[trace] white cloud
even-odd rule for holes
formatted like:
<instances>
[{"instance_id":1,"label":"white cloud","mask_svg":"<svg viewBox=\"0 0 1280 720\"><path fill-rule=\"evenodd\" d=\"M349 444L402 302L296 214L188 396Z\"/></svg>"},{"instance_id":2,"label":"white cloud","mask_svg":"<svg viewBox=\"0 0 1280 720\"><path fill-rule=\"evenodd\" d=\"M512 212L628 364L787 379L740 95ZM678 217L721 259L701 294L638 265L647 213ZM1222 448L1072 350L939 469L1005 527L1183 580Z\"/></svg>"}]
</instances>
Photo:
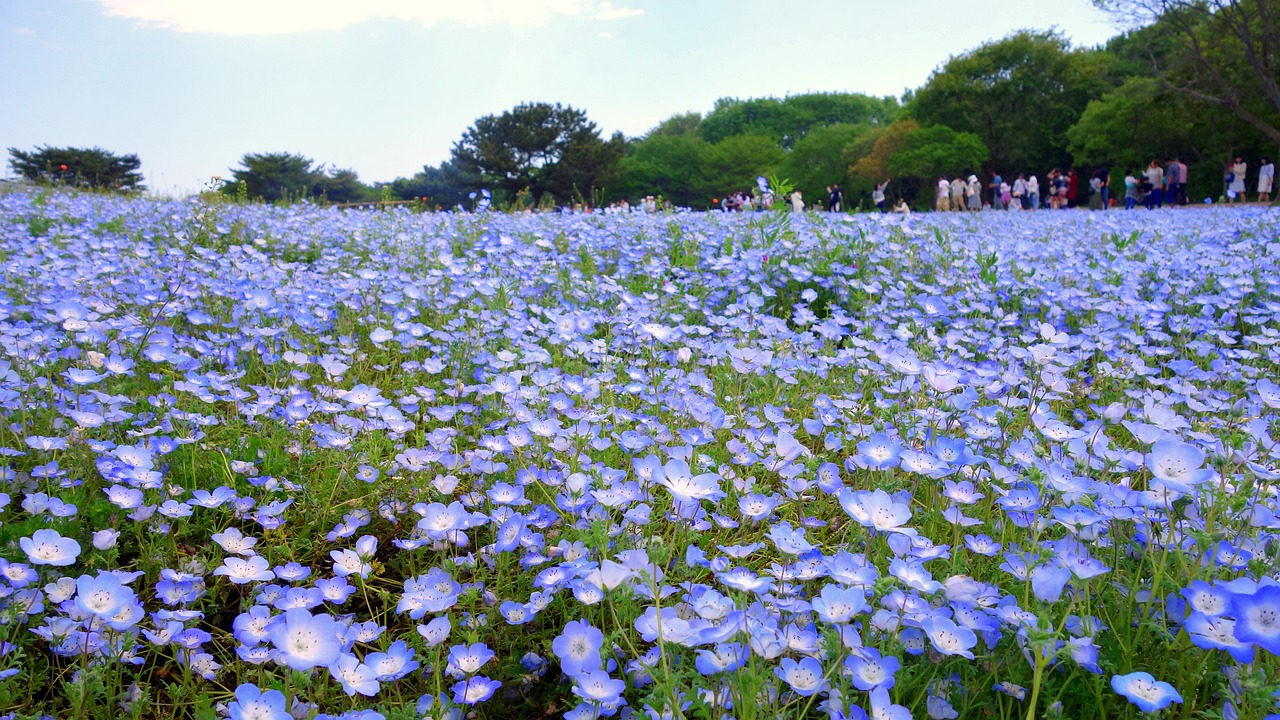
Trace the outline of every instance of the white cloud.
<instances>
[{"instance_id":1,"label":"white cloud","mask_svg":"<svg viewBox=\"0 0 1280 720\"><path fill-rule=\"evenodd\" d=\"M606 1L601 1L596 17L599 20L606 21L623 19L643 15L644 9L622 8L614 8L610 2Z\"/></svg>"},{"instance_id":2,"label":"white cloud","mask_svg":"<svg viewBox=\"0 0 1280 720\"><path fill-rule=\"evenodd\" d=\"M10 32L13 34L25 36L34 36L36 33L34 29L27 27L15 27L10 29Z\"/></svg>"},{"instance_id":3,"label":"white cloud","mask_svg":"<svg viewBox=\"0 0 1280 720\"><path fill-rule=\"evenodd\" d=\"M555 18L576 16L608 21L643 14L643 10L613 7L611 3L594 0L365 0L359 3L348 0L99 0L107 15L135 20L142 26L183 32L228 35L268 35L340 29L369 20L386 18L418 23L427 29L448 21L470 26L502 23L525 27L542 25Z\"/></svg>"}]
</instances>

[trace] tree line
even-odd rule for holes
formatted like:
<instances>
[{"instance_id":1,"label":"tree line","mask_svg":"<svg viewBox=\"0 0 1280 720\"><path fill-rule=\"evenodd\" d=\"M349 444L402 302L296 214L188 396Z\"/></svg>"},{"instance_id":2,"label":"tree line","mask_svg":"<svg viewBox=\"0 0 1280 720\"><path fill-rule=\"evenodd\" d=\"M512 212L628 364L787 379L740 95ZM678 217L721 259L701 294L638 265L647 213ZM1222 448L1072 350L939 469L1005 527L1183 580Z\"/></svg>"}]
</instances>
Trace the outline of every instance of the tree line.
<instances>
[{"instance_id":1,"label":"tree line","mask_svg":"<svg viewBox=\"0 0 1280 720\"><path fill-rule=\"evenodd\" d=\"M930 189L939 176L1046 173L1053 168L1144 168L1152 160L1182 159L1189 168L1189 195L1218 197L1224 161L1235 156L1275 156L1280 136L1280 0L1094 0L1131 28L1099 47L1077 48L1055 31L1020 31L947 60L917 89L897 98L838 92L749 99L721 98L708 114L684 113L668 118L640 137L604 136L585 111L556 103L531 102L476 120L454 144L448 161L392 182L365 184L353 170L318 165L305 156L287 153L246 153L221 189L229 195L269 201L309 198L346 202L382 199L416 200L438 208L468 207L480 188L491 190L496 207L593 205L654 195L681 206L706 208L725 193L748 189L759 175L786 178L808 198L825 197L824 187L839 183L850 206L869 203L871 188L892 176L892 194L910 199ZM137 156L116 157L105 151L45 147L29 153L10 148L12 169L30 179L139 190Z\"/></svg>"}]
</instances>

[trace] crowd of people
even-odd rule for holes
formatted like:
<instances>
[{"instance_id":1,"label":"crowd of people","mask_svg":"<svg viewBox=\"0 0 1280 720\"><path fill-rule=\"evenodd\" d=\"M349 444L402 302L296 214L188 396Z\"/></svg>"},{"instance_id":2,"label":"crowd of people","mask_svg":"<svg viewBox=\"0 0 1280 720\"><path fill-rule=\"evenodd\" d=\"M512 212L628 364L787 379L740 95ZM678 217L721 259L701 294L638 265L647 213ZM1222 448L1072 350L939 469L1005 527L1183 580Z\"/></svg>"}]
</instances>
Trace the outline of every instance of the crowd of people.
<instances>
[{"instance_id":1,"label":"crowd of people","mask_svg":"<svg viewBox=\"0 0 1280 720\"><path fill-rule=\"evenodd\" d=\"M938 211L1012 210L1065 209L1086 206L1094 211L1122 205L1129 210L1141 205L1148 209L1189 205L1187 192L1188 168L1180 157L1174 157L1163 164L1155 159L1137 173L1131 168L1126 168L1123 180L1123 195L1116 197L1112 191L1114 180L1111 168L1099 167L1083 177L1074 167L1065 171L1055 168L1047 174L1044 185L1035 174L1018 174L1012 183L997 173L985 185L974 175L953 178L939 177L934 188L934 209ZM1223 193L1219 201L1228 204L1247 201L1248 162L1238 156L1224 167ZM1254 179L1257 201L1263 204L1270 203L1276 168L1269 158L1263 157ZM886 190L890 181L875 185L872 195L873 202L880 211L886 212ZM899 200L893 211L905 212L905 204ZM1206 203L1213 203L1213 198L1206 198Z\"/></svg>"}]
</instances>

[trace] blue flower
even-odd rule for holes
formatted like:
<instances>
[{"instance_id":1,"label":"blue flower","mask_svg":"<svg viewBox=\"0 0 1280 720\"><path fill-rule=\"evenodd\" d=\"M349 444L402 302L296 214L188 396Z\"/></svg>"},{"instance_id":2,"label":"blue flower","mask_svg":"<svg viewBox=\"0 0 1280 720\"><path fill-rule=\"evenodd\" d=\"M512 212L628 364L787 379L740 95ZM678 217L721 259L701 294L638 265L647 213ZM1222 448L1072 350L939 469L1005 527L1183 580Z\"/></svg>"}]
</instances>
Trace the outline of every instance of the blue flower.
<instances>
[{"instance_id":1,"label":"blue flower","mask_svg":"<svg viewBox=\"0 0 1280 720\"><path fill-rule=\"evenodd\" d=\"M52 529L44 528L35 531L31 537L20 537L19 546L32 564L62 567L74 564L81 550L79 543L73 539L64 537Z\"/></svg>"},{"instance_id":2,"label":"blue flower","mask_svg":"<svg viewBox=\"0 0 1280 720\"><path fill-rule=\"evenodd\" d=\"M582 619L568 622L562 633L553 640L552 650L560 660L562 671L571 678L585 671L601 669L600 649L603 645L604 637L603 633Z\"/></svg>"},{"instance_id":3,"label":"blue flower","mask_svg":"<svg viewBox=\"0 0 1280 720\"><path fill-rule=\"evenodd\" d=\"M775 670L775 674L785 682L798 696L807 697L822 690L826 685L823 668L819 661L811 657L805 657L798 661L788 658L783 658Z\"/></svg>"},{"instance_id":4,"label":"blue flower","mask_svg":"<svg viewBox=\"0 0 1280 720\"><path fill-rule=\"evenodd\" d=\"M307 610L295 609L288 611L268 629L268 636L274 646L281 654L281 660L293 670L308 670L317 666L328 666L337 662L341 652L341 627L330 615L323 613L313 616Z\"/></svg>"},{"instance_id":5,"label":"blue flower","mask_svg":"<svg viewBox=\"0 0 1280 720\"><path fill-rule=\"evenodd\" d=\"M1234 633L1236 639L1246 643L1253 643L1273 654L1280 657L1280 585L1258 586L1252 594L1233 594L1231 602L1231 612L1236 618Z\"/></svg>"},{"instance_id":6,"label":"blue flower","mask_svg":"<svg viewBox=\"0 0 1280 720\"><path fill-rule=\"evenodd\" d=\"M465 705L474 705L488 700L503 684L484 676L475 676L457 683L452 688L454 695L453 699L455 703Z\"/></svg>"},{"instance_id":7,"label":"blue flower","mask_svg":"<svg viewBox=\"0 0 1280 720\"><path fill-rule=\"evenodd\" d=\"M921 621L920 628L926 634L935 650L945 655L958 655L971 659L975 659L971 649L977 645L977 637L973 631L965 627L960 626L950 619L942 616L932 615Z\"/></svg>"},{"instance_id":8,"label":"blue flower","mask_svg":"<svg viewBox=\"0 0 1280 720\"><path fill-rule=\"evenodd\" d=\"M1149 673L1138 671L1123 675L1114 675L1110 681L1112 689L1126 698L1143 712L1155 712L1175 703L1180 703L1184 700L1171 684L1156 680Z\"/></svg>"}]
</instances>

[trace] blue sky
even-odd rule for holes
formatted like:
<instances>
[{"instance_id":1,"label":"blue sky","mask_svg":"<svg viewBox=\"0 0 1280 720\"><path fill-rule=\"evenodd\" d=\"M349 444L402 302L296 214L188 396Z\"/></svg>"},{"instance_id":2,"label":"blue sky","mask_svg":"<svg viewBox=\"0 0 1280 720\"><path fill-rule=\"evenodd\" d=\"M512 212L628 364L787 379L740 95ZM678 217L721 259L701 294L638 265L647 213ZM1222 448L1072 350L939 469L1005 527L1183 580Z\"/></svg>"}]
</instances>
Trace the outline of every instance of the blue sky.
<instances>
[{"instance_id":1,"label":"blue sky","mask_svg":"<svg viewBox=\"0 0 1280 720\"><path fill-rule=\"evenodd\" d=\"M0 147L93 146L139 155L152 189L180 195L198 189L211 175L226 175L246 152L297 151L321 163L354 168L365 182L392 180L448 158L452 144L475 119L527 101L561 102L584 109L603 131L639 135L674 113L710 110L717 97L756 97L815 91L848 91L895 96L920 85L946 58L1018 29L1056 27L1078 45L1098 45L1117 31L1108 18L1084 0L985 3L924 0L796 0L789 4L751 0L471 0L0 0Z\"/></svg>"}]
</instances>

